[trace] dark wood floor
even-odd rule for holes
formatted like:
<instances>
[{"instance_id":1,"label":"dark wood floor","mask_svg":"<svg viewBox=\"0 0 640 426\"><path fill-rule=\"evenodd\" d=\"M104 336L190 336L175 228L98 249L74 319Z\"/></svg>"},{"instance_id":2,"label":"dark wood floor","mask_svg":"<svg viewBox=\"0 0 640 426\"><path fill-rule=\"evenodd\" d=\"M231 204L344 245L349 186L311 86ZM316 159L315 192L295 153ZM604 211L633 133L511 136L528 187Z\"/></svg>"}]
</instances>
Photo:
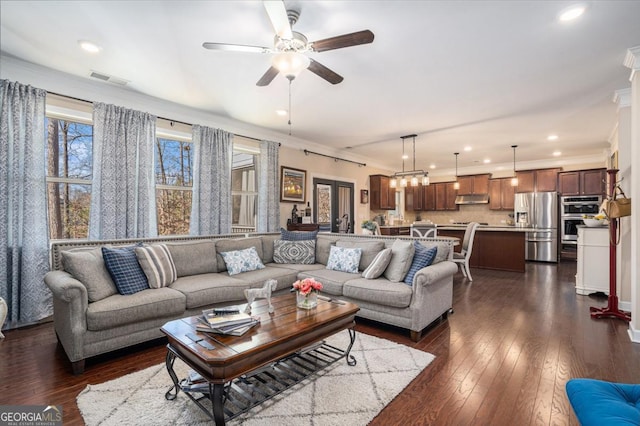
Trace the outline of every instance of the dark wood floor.
<instances>
[{"instance_id":1,"label":"dark wood floor","mask_svg":"<svg viewBox=\"0 0 640 426\"><path fill-rule=\"evenodd\" d=\"M435 361L373 420L372 425L480 425L577 424L565 395L564 385L570 377L587 377L627 383L640 383L640 345L629 342L626 323L615 319L591 320L588 306L605 306L606 300L576 295L574 289L575 262L561 264L528 264L526 274L473 269L473 283L456 274L454 281L454 312L447 320L432 327L419 343L411 342L407 332L368 321L358 321L358 331L403 343L436 355ZM165 354L164 342L158 341L89 360L84 376L73 376L63 351L57 346L52 324L47 324L5 332L6 339L0 342L0 404L41 404L62 405L65 425L84 424L75 403L76 396L88 384L97 384L163 362Z\"/></svg>"}]
</instances>

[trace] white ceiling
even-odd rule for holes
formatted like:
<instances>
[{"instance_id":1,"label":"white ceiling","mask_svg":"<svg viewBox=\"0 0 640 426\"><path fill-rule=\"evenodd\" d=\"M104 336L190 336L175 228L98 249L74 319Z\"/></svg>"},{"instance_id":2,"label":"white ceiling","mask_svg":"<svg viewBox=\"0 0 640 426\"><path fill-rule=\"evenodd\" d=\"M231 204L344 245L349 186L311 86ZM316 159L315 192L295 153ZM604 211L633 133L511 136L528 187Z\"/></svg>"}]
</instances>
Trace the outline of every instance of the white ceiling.
<instances>
[{"instance_id":1,"label":"white ceiling","mask_svg":"<svg viewBox=\"0 0 640 426\"><path fill-rule=\"evenodd\" d=\"M568 25L557 22L558 12L576 2L558 1L306 1L296 2L302 13L294 29L315 40L366 29L375 33L374 43L309 55L344 77L343 83L334 86L305 70L292 83L292 135L316 143L328 153L400 170L401 136L416 133L416 169L437 165L433 172L453 168L455 151L460 151L459 168L496 170L499 165L510 170L514 154L509 146L518 144L518 163L560 164L570 158L603 156L616 121L615 90L629 88L630 70L622 65L628 48L640 45L640 1L589 1L586 15ZM266 88L254 85L270 65L268 54L209 51L201 47L204 41L272 46L274 33L261 1L9 1L1 0L1 53L88 79L91 69L130 81L128 89L216 114L288 135L287 118L275 115L275 110L288 108L288 81L280 75ZM92 40L103 48L99 54L88 54L77 47L80 39ZM546 141L551 132L560 136L556 142ZM563 152L559 160L551 154L556 150ZM490 159L492 164L482 167L482 160ZM405 169L413 169L411 156Z\"/></svg>"}]
</instances>

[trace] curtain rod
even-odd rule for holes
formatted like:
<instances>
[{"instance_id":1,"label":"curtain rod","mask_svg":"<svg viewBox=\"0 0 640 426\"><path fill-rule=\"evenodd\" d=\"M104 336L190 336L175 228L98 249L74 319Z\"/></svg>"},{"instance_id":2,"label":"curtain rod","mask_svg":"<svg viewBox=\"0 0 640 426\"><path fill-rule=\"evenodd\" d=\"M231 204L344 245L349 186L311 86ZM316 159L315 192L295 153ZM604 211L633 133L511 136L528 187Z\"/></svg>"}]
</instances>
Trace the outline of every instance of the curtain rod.
<instances>
[{"instance_id":1,"label":"curtain rod","mask_svg":"<svg viewBox=\"0 0 640 426\"><path fill-rule=\"evenodd\" d=\"M337 162L338 161L342 161L351 163L356 164L360 167L366 166L366 163L362 163L351 160L339 158L337 157L324 154L311 151L305 149L305 150L302 151L307 155L312 154L329 158L333 159Z\"/></svg>"},{"instance_id":2,"label":"curtain rod","mask_svg":"<svg viewBox=\"0 0 640 426\"><path fill-rule=\"evenodd\" d=\"M95 102L71 96L65 95L50 91L47 91L47 93L65 98L74 100L91 104ZM192 126L195 124L172 119L157 116L159 117L156 118L160 119L175 123L183 124L184 125ZM260 139L243 135L234 133L235 136L237 136L249 139L256 141L263 141ZM281 146L281 143L278 144Z\"/></svg>"}]
</instances>

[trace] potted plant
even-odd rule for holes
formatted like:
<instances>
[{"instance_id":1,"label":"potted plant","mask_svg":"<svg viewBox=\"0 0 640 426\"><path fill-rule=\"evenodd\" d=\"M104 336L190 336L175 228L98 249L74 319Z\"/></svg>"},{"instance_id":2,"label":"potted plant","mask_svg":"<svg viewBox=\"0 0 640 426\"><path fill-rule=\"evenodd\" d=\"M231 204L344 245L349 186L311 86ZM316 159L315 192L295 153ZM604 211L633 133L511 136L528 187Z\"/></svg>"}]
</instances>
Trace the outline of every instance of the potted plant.
<instances>
[{"instance_id":1,"label":"potted plant","mask_svg":"<svg viewBox=\"0 0 640 426\"><path fill-rule=\"evenodd\" d=\"M368 235L373 235L377 227L375 222L374 222L370 220L366 220L362 222L361 226L363 234Z\"/></svg>"}]
</instances>

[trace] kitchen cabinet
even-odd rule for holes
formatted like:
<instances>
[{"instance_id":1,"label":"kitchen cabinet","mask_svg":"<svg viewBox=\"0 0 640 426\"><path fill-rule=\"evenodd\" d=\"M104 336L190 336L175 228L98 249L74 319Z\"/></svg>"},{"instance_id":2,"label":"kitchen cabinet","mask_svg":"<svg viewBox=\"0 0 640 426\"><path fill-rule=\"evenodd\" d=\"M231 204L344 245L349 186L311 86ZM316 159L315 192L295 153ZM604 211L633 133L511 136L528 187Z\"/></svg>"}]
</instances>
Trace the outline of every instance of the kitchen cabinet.
<instances>
[{"instance_id":1,"label":"kitchen cabinet","mask_svg":"<svg viewBox=\"0 0 640 426\"><path fill-rule=\"evenodd\" d=\"M369 175L370 195L370 209L375 210L395 210L395 188L390 188L390 179L388 176L380 175Z\"/></svg>"},{"instance_id":2,"label":"kitchen cabinet","mask_svg":"<svg viewBox=\"0 0 640 426\"><path fill-rule=\"evenodd\" d=\"M381 235L394 236L404 235L406 236L410 235L410 227L408 226L382 226L381 225L380 230Z\"/></svg>"},{"instance_id":3,"label":"kitchen cabinet","mask_svg":"<svg viewBox=\"0 0 640 426\"><path fill-rule=\"evenodd\" d=\"M475 234L473 247L471 256L469 260L470 267L475 268L521 272L525 272L525 232L520 232L516 230L510 231L486 231L479 229ZM438 228L437 233L439 237L443 236L458 237L462 243L465 230L451 230ZM459 252L461 248L461 244L453 248Z\"/></svg>"},{"instance_id":4,"label":"kitchen cabinet","mask_svg":"<svg viewBox=\"0 0 640 426\"><path fill-rule=\"evenodd\" d=\"M319 229L319 224L294 223L287 223L287 230L290 231L318 231Z\"/></svg>"},{"instance_id":5,"label":"kitchen cabinet","mask_svg":"<svg viewBox=\"0 0 640 426\"><path fill-rule=\"evenodd\" d=\"M489 180L489 208L492 210L505 210L514 211L515 187L511 185L511 178L501 178L499 179L493 179Z\"/></svg>"},{"instance_id":6,"label":"kitchen cabinet","mask_svg":"<svg viewBox=\"0 0 640 426\"><path fill-rule=\"evenodd\" d=\"M552 168L548 169L542 169L521 171L517 171L516 175L518 179L518 184L516 192L520 193L529 192L553 192L557 190L557 182L558 174L561 169L557 168Z\"/></svg>"},{"instance_id":7,"label":"kitchen cabinet","mask_svg":"<svg viewBox=\"0 0 640 426\"><path fill-rule=\"evenodd\" d=\"M565 172L558 173L558 191L562 196L585 195L606 195L606 171L603 167L602 169L594 169Z\"/></svg>"},{"instance_id":8,"label":"kitchen cabinet","mask_svg":"<svg viewBox=\"0 0 640 426\"><path fill-rule=\"evenodd\" d=\"M609 227L594 228L590 228L579 226L578 231L577 254L576 292L577 294L586 295L596 292L609 293Z\"/></svg>"},{"instance_id":9,"label":"kitchen cabinet","mask_svg":"<svg viewBox=\"0 0 640 426\"><path fill-rule=\"evenodd\" d=\"M435 210L437 211L458 210L458 205L455 204L455 200L457 192L454 188L454 182L449 182L445 183L439 183L433 184L434 188L435 196Z\"/></svg>"},{"instance_id":10,"label":"kitchen cabinet","mask_svg":"<svg viewBox=\"0 0 640 426\"><path fill-rule=\"evenodd\" d=\"M424 191L423 187L420 183L418 186L413 187L409 186L405 187L404 191L405 197L405 210L410 211L422 211L424 208Z\"/></svg>"},{"instance_id":11,"label":"kitchen cabinet","mask_svg":"<svg viewBox=\"0 0 640 426\"><path fill-rule=\"evenodd\" d=\"M464 195L487 194L489 191L489 173L480 175L458 176L458 182L460 186L457 192L457 195Z\"/></svg>"},{"instance_id":12,"label":"kitchen cabinet","mask_svg":"<svg viewBox=\"0 0 640 426\"><path fill-rule=\"evenodd\" d=\"M435 184L431 184L423 187L423 210L430 211L436 211L436 207Z\"/></svg>"}]
</instances>

